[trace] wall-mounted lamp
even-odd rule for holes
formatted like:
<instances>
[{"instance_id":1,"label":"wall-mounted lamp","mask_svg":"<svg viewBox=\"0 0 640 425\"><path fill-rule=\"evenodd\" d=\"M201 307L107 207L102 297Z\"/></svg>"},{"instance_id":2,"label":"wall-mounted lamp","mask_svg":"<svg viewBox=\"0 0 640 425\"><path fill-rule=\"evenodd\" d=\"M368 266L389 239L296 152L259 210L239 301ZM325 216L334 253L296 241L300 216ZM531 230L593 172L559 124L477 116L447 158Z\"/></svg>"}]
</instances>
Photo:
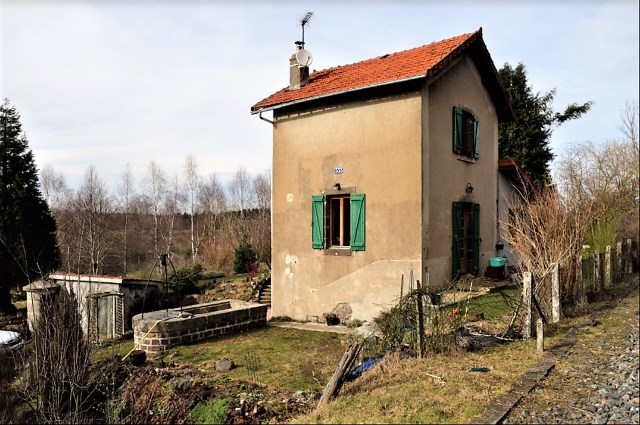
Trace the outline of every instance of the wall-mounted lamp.
<instances>
[{"instance_id":1,"label":"wall-mounted lamp","mask_svg":"<svg viewBox=\"0 0 640 425\"><path fill-rule=\"evenodd\" d=\"M334 189L339 191L341 190L341 186L340 183L335 183L334 185Z\"/></svg>"},{"instance_id":2,"label":"wall-mounted lamp","mask_svg":"<svg viewBox=\"0 0 640 425\"><path fill-rule=\"evenodd\" d=\"M465 188L465 192L470 194L472 193L474 188L473 187L471 184L472 183L467 183L466 187Z\"/></svg>"}]
</instances>

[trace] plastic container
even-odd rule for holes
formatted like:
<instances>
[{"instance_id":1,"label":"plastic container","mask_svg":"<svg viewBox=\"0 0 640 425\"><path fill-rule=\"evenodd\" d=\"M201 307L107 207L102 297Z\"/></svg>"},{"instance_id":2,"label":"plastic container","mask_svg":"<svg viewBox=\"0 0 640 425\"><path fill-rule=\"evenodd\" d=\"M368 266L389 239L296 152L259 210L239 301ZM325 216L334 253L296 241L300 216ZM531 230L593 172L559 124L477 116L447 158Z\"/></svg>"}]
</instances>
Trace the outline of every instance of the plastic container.
<instances>
[{"instance_id":1,"label":"plastic container","mask_svg":"<svg viewBox=\"0 0 640 425\"><path fill-rule=\"evenodd\" d=\"M495 267L500 267L504 266L506 262L506 258L504 257L491 257L489 260L490 266Z\"/></svg>"}]
</instances>

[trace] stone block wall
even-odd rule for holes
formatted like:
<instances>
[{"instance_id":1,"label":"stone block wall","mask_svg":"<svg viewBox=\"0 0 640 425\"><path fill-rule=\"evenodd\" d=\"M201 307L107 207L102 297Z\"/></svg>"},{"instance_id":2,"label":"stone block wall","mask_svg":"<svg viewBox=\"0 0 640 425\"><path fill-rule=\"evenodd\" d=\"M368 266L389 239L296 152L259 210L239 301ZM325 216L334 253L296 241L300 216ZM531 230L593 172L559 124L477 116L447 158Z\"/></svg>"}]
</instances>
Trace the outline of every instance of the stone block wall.
<instances>
[{"instance_id":1,"label":"stone block wall","mask_svg":"<svg viewBox=\"0 0 640 425\"><path fill-rule=\"evenodd\" d=\"M138 315L133 317L134 340L140 350L144 350L150 359L156 358L162 355L171 347L215 336L266 325L267 306L262 304L233 300L225 300L194 305L183 308L181 313L179 309L172 309L168 311L157 311Z\"/></svg>"}]
</instances>

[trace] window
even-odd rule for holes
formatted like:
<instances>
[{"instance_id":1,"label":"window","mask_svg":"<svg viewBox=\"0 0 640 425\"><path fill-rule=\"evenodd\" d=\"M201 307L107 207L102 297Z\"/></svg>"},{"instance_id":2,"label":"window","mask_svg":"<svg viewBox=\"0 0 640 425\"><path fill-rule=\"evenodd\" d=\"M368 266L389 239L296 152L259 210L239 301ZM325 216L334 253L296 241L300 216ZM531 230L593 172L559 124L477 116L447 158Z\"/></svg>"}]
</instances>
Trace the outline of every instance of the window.
<instances>
[{"instance_id":1,"label":"window","mask_svg":"<svg viewBox=\"0 0 640 425\"><path fill-rule=\"evenodd\" d=\"M452 239L452 276L454 279L468 273L476 275L479 271L480 249L480 205L466 202L454 202L452 209L452 228L453 232Z\"/></svg>"},{"instance_id":2,"label":"window","mask_svg":"<svg viewBox=\"0 0 640 425\"><path fill-rule=\"evenodd\" d=\"M363 251L365 247L365 194L353 194L325 195L312 196L312 248L317 249L335 249L348 248L352 251Z\"/></svg>"},{"instance_id":3,"label":"window","mask_svg":"<svg viewBox=\"0 0 640 425\"><path fill-rule=\"evenodd\" d=\"M478 118L470 112L459 107L453 107L453 152L459 155L475 159L479 159L478 125L479 123Z\"/></svg>"},{"instance_id":4,"label":"window","mask_svg":"<svg viewBox=\"0 0 640 425\"><path fill-rule=\"evenodd\" d=\"M350 246L350 195L340 196L330 197L327 199L329 210L327 216L329 220L329 227L328 231L329 235L329 246L335 246L339 247Z\"/></svg>"}]
</instances>

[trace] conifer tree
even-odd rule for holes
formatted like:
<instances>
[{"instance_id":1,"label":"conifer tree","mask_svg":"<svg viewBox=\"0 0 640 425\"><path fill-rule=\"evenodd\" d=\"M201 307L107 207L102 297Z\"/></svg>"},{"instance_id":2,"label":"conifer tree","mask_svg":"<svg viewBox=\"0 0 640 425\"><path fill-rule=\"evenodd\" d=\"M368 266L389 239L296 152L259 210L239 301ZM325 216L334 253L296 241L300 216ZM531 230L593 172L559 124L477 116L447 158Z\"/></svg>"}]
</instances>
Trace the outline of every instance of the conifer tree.
<instances>
[{"instance_id":1,"label":"conifer tree","mask_svg":"<svg viewBox=\"0 0 640 425\"><path fill-rule=\"evenodd\" d=\"M574 103L567 106L563 113L553 112L552 105L555 94L555 89L543 94L533 92L532 88L528 83L525 66L521 63L513 69L510 64L506 63L498 72L509 98L516 117L514 122L502 123L499 127L499 158L505 158L509 157L516 160L538 187L544 186L550 178L550 164L554 156L549 144L553 130L558 126L567 121L578 118L589 110L593 102L589 101L581 105Z\"/></svg>"},{"instance_id":2,"label":"conifer tree","mask_svg":"<svg viewBox=\"0 0 640 425\"><path fill-rule=\"evenodd\" d=\"M28 140L21 127L20 116L7 98L0 108L0 266L0 311L12 311L10 289L27 284L59 266L60 254L56 240L56 224L41 193L33 155L28 146Z\"/></svg>"}]
</instances>

